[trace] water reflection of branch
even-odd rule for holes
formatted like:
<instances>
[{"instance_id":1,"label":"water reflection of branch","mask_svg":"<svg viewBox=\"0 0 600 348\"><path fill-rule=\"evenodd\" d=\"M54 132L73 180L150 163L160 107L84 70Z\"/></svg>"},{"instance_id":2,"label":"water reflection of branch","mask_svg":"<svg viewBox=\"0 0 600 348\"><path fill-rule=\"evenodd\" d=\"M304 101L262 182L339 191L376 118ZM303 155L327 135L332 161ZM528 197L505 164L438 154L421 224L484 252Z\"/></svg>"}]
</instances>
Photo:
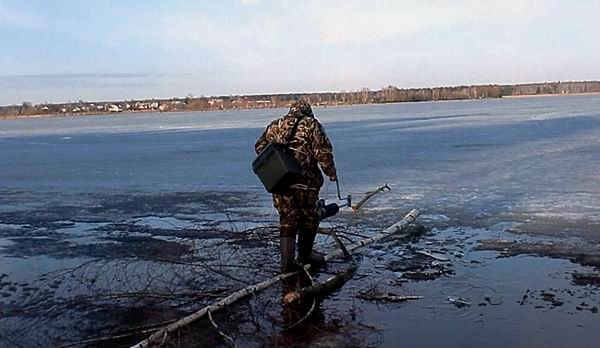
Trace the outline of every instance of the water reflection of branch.
<instances>
[{"instance_id":1,"label":"water reflection of branch","mask_svg":"<svg viewBox=\"0 0 600 348\"><path fill-rule=\"evenodd\" d=\"M297 326L306 320L313 312L316 306L317 297L313 295L311 306L305 315L300 319L296 322L290 325L283 328L285 330L290 330ZM308 279L310 280L311 286L315 286L315 282L308 269L304 268L304 272Z\"/></svg>"},{"instance_id":2,"label":"water reflection of branch","mask_svg":"<svg viewBox=\"0 0 600 348\"><path fill-rule=\"evenodd\" d=\"M140 326L132 328L125 330L121 333L112 335L85 340L66 344L58 346L57 348L64 348L78 346L87 346L91 344L120 339L148 333L156 331L159 327L163 325L168 325L176 320L168 320L148 325Z\"/></svg>"},{"instance_id":3,"label":"water reflection of branch","mask_svg":"<svg viewBox=\"0 0 600 348\"><path fill-rule=\"evenodd\" d=\"M208 311L208 317L210 321L213 326L218 332L220 336L224 338L225 343L230 347L236 347L235 340L234 342L233 338L224 333L219 327L214 320L212 316L211 311Z\"/></svg>"},{"instance_id":4,"label":"water reflection of branch","mask_svg":"<svg viewBox=\"0 0 600 348\"><path fill-rule=\"evenodd\" d=\"M157 261L161 261L166 262L171 264L190 265L204 268L210 271L218 274L227 278L243 284L247 284L249 283L245 280L240 279L222 271L218 270L213 267L212 267L205 263L190 263L177 261L158 258L157 257Z\"/></svg>"}]
</instances>

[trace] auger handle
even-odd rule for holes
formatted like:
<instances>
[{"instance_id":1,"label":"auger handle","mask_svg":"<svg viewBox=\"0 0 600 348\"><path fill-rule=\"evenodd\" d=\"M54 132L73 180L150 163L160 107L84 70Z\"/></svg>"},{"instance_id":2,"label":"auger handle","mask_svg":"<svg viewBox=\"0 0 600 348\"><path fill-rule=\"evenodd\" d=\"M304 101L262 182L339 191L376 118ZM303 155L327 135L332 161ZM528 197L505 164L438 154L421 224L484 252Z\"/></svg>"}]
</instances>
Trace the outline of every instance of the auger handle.
<instances>
[{"instance_id":1,"label":"auger handle","mask_svg":"<svg viewBox=\"0 0 600 348\"><path fill-rule=\"evenodd\" d=\"M349 195L345 198L342 198L340 191L339 183L339 179L336 179L335 182L336 182L337 194L339 200L341 201L345 200L347 202L339 207L345 207L343 206L351 207L351 195Z\"/></svg>"}]
</instances>

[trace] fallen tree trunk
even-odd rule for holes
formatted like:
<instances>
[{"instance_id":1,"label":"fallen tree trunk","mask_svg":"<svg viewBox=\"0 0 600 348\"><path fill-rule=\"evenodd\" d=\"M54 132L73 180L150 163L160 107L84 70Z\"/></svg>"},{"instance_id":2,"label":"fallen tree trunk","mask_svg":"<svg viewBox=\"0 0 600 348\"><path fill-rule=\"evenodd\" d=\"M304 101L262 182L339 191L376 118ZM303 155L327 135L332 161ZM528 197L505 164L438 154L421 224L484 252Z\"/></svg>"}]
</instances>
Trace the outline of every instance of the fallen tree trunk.
<instances>
[{"instance_id":1,"label":"fallen tree trunk","mask_svg":"<svg viewBox=\"0 0 600 348\"><path fill-rule=\"evenodd\" d=\"M359 248L371 243L382 239L388 236L399 232L414 221L420 213L417 209L413 209L410 213L406 215L403 219L394 224L383 231L371 237L363 239L347 248L347 252L351 252ZM328 255L324 257L328 260L336 257L343 256L343 251L339 249Z\"/></svg>"},{"instance_id":2,"label":"fallen tree trunk","mask_svg":"<svg viewBox=\"0 0 600 348\"><path fill-rule=\"evenodd\" d=\"M144 340L130 348L143 348L150 347L151 344L163 341L167 339L169 333L173 332L207 315L209 311L212 313L228 306L249 295L262 290L284 279L291 277L299 272L291 272L278 275L259 283L246 287L235 292L214 304L205 307L169 325L162 328ZM401 220L380 233L360 241L347 248L349 252L400 231L406 226L413 222L419 214L418 210L414 209ZM339 249L325 256L326 261L339 256L343 256L343 251ZM310 269L310 264L304 265L304 270Z\"/></svg>"},{"instance_id":3,"label":"fallen tree trunk","mask_svg":"<svg viewBox=\"0 0 600 348\"><path fill-rule=\"evenodd\" d=\"M345 284L348 280L352 278L357 268L357 267L353 265L344 271L337 274L329 278L324 282L320 284L317 284L300 289L297 291L293 291L288 293L284 296L283 301L285 304L289 304L307 296L313 296L320 295L331 292L335 290Z\"/></svg>"},{"instance_id":4,"label":"fallen tree trunk","mask_svg":"<svg viewBox=\"0 0 600 348\"><path fill-rule=\"evenodd\" d=\"M370 199L379 193L385 192L387 190L391 190L387 183L383 186L376 189L377 190L367 192L364 198L360 200L357 204L352 207L352 210L355 212L359 210L363 204L364 204Z\"/></svg>"},{"instance_id":5,"label":"fallen tree trunk","mask_svg":"<svg viewBox=\"0 0 600 348\"><path fill-rule=\"evenodd\" d=\"M226 307L249 295L262 290L272 285L297 273L298 272L293 272L289 273L285 273L256 284L246 287L235 292L214 304L207 306L157 331L146 339L131 347L132 348L138 348L149 347L153 343L159 342L166 338L168 334L177 330L203 317L209 313L207 312L214 312ZM304 268L309 269L311 265L305 265Z\"/></svg>"}]
</instances>

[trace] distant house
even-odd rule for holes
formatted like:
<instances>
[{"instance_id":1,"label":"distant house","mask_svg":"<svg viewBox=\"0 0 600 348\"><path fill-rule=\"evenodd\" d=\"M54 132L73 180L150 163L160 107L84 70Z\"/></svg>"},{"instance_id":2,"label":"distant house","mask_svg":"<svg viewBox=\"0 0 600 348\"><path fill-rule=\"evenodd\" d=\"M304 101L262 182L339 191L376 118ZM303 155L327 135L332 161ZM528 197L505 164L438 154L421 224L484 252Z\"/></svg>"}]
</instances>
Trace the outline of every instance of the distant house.
<instances>
[{"instance_id":1,"label":"distant house","mask_svg":"<svg viewBox=\"0 0 600 348\"><path fill-rule=\"evenodd\" d=\"M271 104L271 100L257 100L255 103L257 108L266 108L270 106Z\"/></svg>"},{"instance_id":2,"label":"distant house","mask_svg":"<svg viewBox=\"0 0 600 348\"><path fill-rule=\"evenodd\" d=\"M213 106L216 104L223 104L223 99L209 99L208 101L208 105L212 107Z\"/></svg>"},{"instance_id":3,"label":"distant house","mask_svg":"<svg viewBox=\"0 0 600 348\"><path fill-rule=\"evenodd\" d=\"M112 104L108 106L108 111L111 112L122 112L122 110L119 106L115 104Z\"/></svg>"}]
</instances>

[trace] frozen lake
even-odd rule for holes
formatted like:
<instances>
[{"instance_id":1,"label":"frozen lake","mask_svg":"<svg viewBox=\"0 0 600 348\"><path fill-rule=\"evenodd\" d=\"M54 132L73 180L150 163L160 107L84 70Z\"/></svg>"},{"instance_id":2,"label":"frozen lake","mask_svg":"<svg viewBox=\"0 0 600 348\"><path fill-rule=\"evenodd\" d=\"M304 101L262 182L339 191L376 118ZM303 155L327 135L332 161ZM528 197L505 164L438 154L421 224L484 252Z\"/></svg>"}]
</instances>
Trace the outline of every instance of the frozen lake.
<instances>
[{"instance_id":1,"label":"frozen lake","mask_svg":"<svg viewBox=\"0 0 600 348\"><path fill-rule=\"evenodd\" d=\"M470 101L368 105L314 109L333 142L342 190L357 194L386 182L395 188L388 197L391 202L408 201L421 208L460 207L475 212L512 212L572 219L600 219L600 160L600 96L570 96ZM237 191L262 193L262 189L250 169L255 141L269 121L285 113L282 109L222 112L127 114L101 116L48 118L0 121L0 155L2 188L5 193L25 191L34 195L51 193ZM332 196L333 187L326 187L324 192ZM268 195L260 195L260 199L269 200Z\"/></svg>"},{"instance_id":2,"label":"frozen lake","mask_svg":"<svg viewBox=\"0 0 600 348\"><path fill-rule=\"evenodd\" d=\"M371 201L357 214L344 211L321 225L352 237L378 232L417 207L427 232L411 240L392 239L365 249L359 256L359 275L317 307L317 332L289 334L281 327L280 288L271 289L217 317L222 329L247 346L285 346L285 339L306 340L306 344L396 347L400 341L415 347L595 346L598 329L600 222L600 96L568 96L314 108L332 140L343 195L351 193L357 201L366 192L387 183L393 190ZM0 120L0 346L50 346L119 333L125 328L139 327L195 311L198 299L185 296L206 293L210 302L246 282L263 280L277 270L277 217L268 196L251 170L254 143L269 121L286 113L281 109L217 112L130 114ZM420 301L387 304L358 300L359 293L376 288L394 293L424 296ZM192 339L210 346L224 343L208 323L199 322L201 336ZM335 200L335 185L326 183L321 196ZM321 235L318 248L330 251L334 242ZM191 261L209 263L212 268L190 268ZM334 269L346 266L340 262L330 265ZM443 256L432 260L427 253ZM264 315L247 317L253 311Z\"/></svg>"}]
</instances>

